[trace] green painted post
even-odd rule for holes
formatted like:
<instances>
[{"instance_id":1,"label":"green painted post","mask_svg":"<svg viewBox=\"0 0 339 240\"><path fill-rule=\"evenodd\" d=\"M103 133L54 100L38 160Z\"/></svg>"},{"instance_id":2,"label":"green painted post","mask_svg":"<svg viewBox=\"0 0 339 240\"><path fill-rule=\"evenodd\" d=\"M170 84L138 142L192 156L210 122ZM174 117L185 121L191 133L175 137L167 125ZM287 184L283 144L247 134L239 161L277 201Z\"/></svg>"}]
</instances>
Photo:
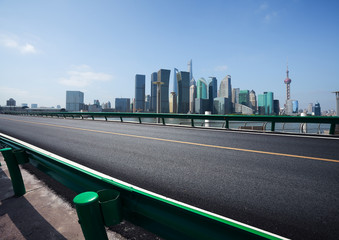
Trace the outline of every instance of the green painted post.
<instances>
[{"instance_id":1,"label":"green painted post","mask_svg":"<svg viewBox=\"0 0 339 240\"><path fill-rule=\"evenodd\" d=\"M274 132L275 130L275 122L272 121L271 126L271 131Z\"/></svg>"},{"instance_id":2,"label":"green painted post","mask_svg":"<svg viewBox=\"0 0 339 240\"><path fill-rule=\"evenodd\" d=\"M331 123L330 128L329 134L332 135L334 135L335 131L336 124L335 123Z\"/></svg>"},{"instance_id":3,"label":"green painted post","mask_svg":"<svg viewBox=\"0 0 339 240\"><path fill-rule=\"evenodd\" d=\"M194 127L195 127L194 124L194 120L195 119L191 118L191 126Z\"/></svg>"},{"instance_id":4,"label":"green painted post","mask_svg":"<svg viewBox=\"0 0 339 240\"><path fill-rule=\"evenodd\" d=\"M93 192L85 192L76 196L73 200L76 206L76 209L81 227L86 240L106 240L108 239L106 231L101 213L99 202L99 197L97 193Z\"/></svg>"},{"instance_id":5,"label":"green painted post","mask_svg":"<svg viewBox=\"0 0 339 240\"><path fill-rule=\"evenodd\" d=\"M19 197L25 194L26 192L23 180L19 166L14 154L13 153L11 148L5 148L0 150L6 162L8 168L12 183L15 196Z\"/></svg>"},{"instance_id":6,"label":"green painted post","mask_svg":"<svg viewBox=\"0 0 339 240\"><path fill-rule=\"evenodd\" d=\"M226 120L226 123L225 128L228 129L229 129L229 120Z\"/></svg>"},{"instance_id":7,"label":"green painted post","mask_svg":"<svg viewBox=\"0 0 339 240\"><path fill-rule=\"evenodd\" d=\"M140 117L138 118L139 120L140 125L142 122Z\"/></svg>"},{"instance_id":8,"label":"green painted post","mask_svg":"<svg viewBox=\"0 0 339 240\"><path fill-rule=\"evenodd\" d=\"M162 118L163 125L167 125L165 123L165 118Z\"/></svg>"},{"instance_id":9,"label":"green painted post","mask_svg":"<svg viewBox=\"0 0 339 240\"><path fill-rule=\"evenodd\" d=\"M120 118L121 122L123 122L123 118L121 116Z\"/></svg>"},{"instance_id":10,"label":"green painted post","mask_svg":"<svg viewBox=\"0 0 339 240\"><path fill-rule=\"evenodd\" d=\"M105 115L105 121L107 121L107 117Z\"/></svg>"}]
</instances>

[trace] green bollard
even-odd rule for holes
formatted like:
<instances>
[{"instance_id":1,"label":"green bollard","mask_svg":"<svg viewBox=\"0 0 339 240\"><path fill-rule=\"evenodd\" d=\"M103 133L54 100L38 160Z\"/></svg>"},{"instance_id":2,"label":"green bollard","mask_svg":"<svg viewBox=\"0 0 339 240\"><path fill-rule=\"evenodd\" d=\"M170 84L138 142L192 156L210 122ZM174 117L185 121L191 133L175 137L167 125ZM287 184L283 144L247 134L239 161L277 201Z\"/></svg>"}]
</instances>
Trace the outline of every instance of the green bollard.
<instances>
[{"instance_id":1,"label":"green bollard","mask_svg":"<svg viewBox=\"0 0 339 240\"><path fill-rule=\"evenodd\" d=\"M76 209L81 227L86 240L106 240L108 239L102 216L101 217L101 212L99 204L99 197L97 193L93 192L85 192L76 196L73 200L76 206Z\"/></svg>"},{"instance_id":2,"label":"green bollard","mask_svg":"<svg viewBox=\"0 0 339 240\"><path fill-rule=\"evenodd\" d=\"M26 192L23 180L20 169L18 165L18 163L13 153L11 148L6 148L0 150L6 162L8 168L12 183L15 196L19 197L25 194Z\"/></svg>"}]
</instances>

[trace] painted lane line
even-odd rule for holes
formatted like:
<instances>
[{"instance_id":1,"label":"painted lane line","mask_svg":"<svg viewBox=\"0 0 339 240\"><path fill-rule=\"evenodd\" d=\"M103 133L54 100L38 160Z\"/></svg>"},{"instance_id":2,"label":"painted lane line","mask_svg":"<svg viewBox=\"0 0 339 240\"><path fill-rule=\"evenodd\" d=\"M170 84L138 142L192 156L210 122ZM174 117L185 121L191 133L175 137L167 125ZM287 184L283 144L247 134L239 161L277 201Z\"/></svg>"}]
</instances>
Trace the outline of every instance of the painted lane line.
<instances>
[{"instance_id":1,"label":"painted lane line","mask_svg":"<svg viewBox=\"0 0 339 240\"><path fill-rule=\"evenodd\" d=\"M59 125L46 123L34 122L22 120L18 120L2 118L4 119L14 121L27 123L32 124L47 126L60 128L76 130L90 132L100 133L113 135L120 136L130 137L135 138L151 140L167 142L197 146L213 148L219 149L223 149L237 151L255 153L260 154L280 156L295 158L307 159L321 161L332 162L339 163L339 160L333 159L321 158L315 157L305 156L290 154L271 152L256 150L247 149L230 147L214 145L204 144L200 143L188 142L176 140L167 139L151 137L120 133L89 129L84 128L72 127L63 125Z\"/></svg>"}]
</instances>

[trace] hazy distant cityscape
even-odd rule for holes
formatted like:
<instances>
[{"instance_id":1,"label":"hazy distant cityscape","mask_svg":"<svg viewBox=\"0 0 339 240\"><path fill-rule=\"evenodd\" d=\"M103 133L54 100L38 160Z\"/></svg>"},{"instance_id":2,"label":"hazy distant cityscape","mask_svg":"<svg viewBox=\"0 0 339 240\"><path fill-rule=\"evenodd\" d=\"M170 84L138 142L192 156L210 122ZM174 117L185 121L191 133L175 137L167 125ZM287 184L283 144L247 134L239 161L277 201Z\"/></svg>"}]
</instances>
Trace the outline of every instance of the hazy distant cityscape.
<instances>
[{"instance_id":1,"label":"hazy distant cityscape","mask_svg":"<svg viewBox=\"0 0 339 240\"><path fill-rule=\"evenodd\" d=\"M135 74L135 81L134 98L115 98L115 107L113 108L110 101L101 103L98 99L94 99L93 104L84 104L84 93L80 91L66 91L66 108L64 109L59 105L55 107L38 107L38 104L31 103L30 107L27 103L23 103L18 107L13 97L6 101L6 106L1 109L21 110L21 109L53 111L86 112L144 112L194 114L205 114L206 111L210 114L237 114L250 115L254 114L263 115L277 115L304 116L308 115L319 116L335 116L339 109L322 111L321 106L319 102L309 103L307 109L300 109L299 106L298 96L291 98L291 85L292 81L289 77L289 71L287 65L285 81L283 81L286 86L286 99L282 101L274 98L274 93L271 91L256 94L255 90L243 89L232 87L232 80L231 75L227 75L218 83L218 78L211 76L207 78L201 77L196 80L193 74L193 66L191 59L187 65L187 71L180 71L175 67L171 75L171 70L165 69L161 69L157 72L151 73L151 85L150 94L146 94L146 75L140 74ZM173 87L173 91L169 92L171 83Z\"/></svg>"}]
</instances>

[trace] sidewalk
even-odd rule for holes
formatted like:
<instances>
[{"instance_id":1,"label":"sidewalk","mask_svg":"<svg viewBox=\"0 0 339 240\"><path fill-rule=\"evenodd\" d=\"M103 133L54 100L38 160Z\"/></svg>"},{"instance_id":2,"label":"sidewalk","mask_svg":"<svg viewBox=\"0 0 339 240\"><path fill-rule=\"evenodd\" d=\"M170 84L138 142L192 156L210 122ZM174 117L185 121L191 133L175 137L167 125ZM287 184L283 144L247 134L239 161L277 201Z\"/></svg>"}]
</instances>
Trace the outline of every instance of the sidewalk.
<instances>
[{"instance_id":1,"label":"sidewalk","mask_svg":"<svg viewBox=\"0 0 339 240\"><path fill-rule=\"evenodd\" d=\"M15 197L6 164L1 154L0 155L0 236L1 240L22 239L84 239L75 209L71 207L68 203L58 196L41 181L21 167L21 172L23 177L26 190L26 195L19 197ZM118 234L111 231L107 231L108 239L124 239Z\"/></svg>"}]
</instances>

